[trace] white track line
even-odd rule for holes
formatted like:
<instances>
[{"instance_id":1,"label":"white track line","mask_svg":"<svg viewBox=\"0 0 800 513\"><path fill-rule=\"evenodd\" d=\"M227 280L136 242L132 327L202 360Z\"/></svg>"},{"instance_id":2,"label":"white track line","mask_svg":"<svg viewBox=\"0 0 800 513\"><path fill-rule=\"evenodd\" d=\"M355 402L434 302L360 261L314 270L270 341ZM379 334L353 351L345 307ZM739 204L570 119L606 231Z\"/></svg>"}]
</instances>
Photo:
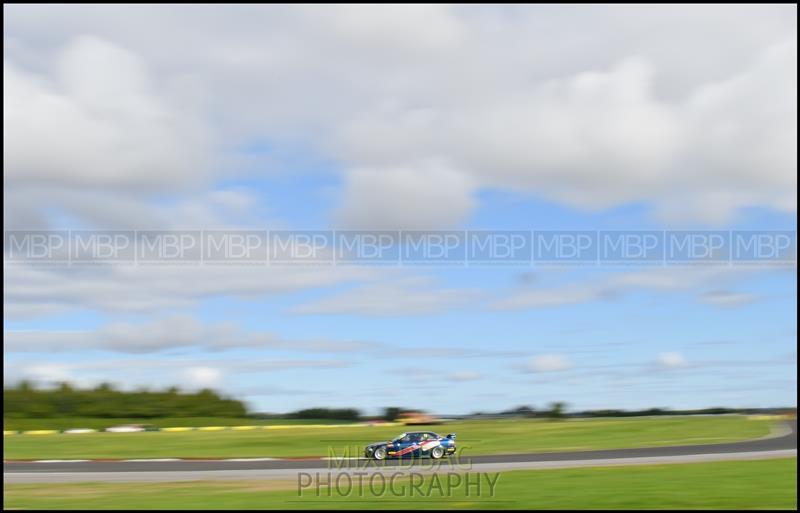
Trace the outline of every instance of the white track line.
<instances>
[{"instance_id":1,"label":"white track line","mask_svg":"<svg viewBox=\"0 0 800 513\"><path fill-rule=\"evenodd\" d=\"M32 462L37 463L70 463L87 462L92 460L82 459L73 459L71 460L35 460Z\"/></svg>"},{"instance_id":2,"label":"white track line","mask_svg":"<svg viewBox=\"0 0 800 513\"><path fill-rule=\"evenodd\" d=\"M282 458L260 457L256 458L234 458L220 459L214 458L206 459L200 458L196 459L168 458L138 459L131 459L113 460L103 459L99 460L81 459L57 459L35 460L4 460L4 463L78 463L95 461L104 462L154 462L207 461L251 462L268 461L278 461Z\"/></svg>"},{"instance_id":3,"label":"white track line","mask_svg":"<svg viewBox=\"0 0 800 513\"><path fill-rule=\"evenodd\" d=\"M365 472L369 473L382 472L409 472L416 469L401 469L394 467L385 468L347 469L322 469L318 468L296 469L220 470L194 470L150 472L144 471L89 472L48 472L4 473L4 483L33 483L78 482L156 482L210 480L295 479L299 473L344 473ZM499 463L474 464L469 468L451 469L446 464L441 470L417 469L420 473L495 471L500 472L514 470L542 470L560 468L635 465L673 464L718 461L752 460L776 458L796 457L797 449L784 450L713 454L599 459L559 461Z\"/></svg>"},{"instance_id":4,"label":"white track line","mask_svg":"<svg viewBox=\"0 0 800 513\"><path fill-rule=\"evenodd\" d=\"M155 458L153 459L125 459L119 461L128 462L170 462L185 461L177 458Z\"/></svg>"},{"instance_id":5,"label":"white track line","mask_svg":"<svg viewBox=\"0 0 800 513\"><path fill-rule=\"evenodd\" d=\"M220 461L241 462L247 462L270 461L275 461L280 459L278 458L262 457L264 458L232 458L221 460L208 460L211 461Z\"/></svg>"}]
</instances>

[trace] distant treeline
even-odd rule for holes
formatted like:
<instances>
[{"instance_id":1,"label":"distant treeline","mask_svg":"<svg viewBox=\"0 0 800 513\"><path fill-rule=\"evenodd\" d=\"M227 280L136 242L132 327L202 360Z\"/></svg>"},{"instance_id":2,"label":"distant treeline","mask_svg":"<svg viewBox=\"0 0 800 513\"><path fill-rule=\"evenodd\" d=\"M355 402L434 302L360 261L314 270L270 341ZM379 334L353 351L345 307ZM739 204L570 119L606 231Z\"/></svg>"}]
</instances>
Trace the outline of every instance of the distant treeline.
<instances>
[{"instance_id":1,"label":"distant treeline","mask_svg":"<svg viewBox=\"0 0 800 513\"><path fill-rule=\"evenodd\" d=\"M656 408L629 411L625 410L610 409L604 410L595 410L580 412L582 416L593 417L621 417L644 416L681 415L709 415L722 414L749 413L740 409L717 407L711 408L688 410L676 410Z\"/></svg>"},{"instance_id":2,"label":"distant treeline","mask_svg":"<svg viewBox=\"0 0 800 513\"><path fill-rule=\"evenodd\" d=\"M360 419L361 415L360 410L349 408L341 409L319 408L310 408L301 410L288 414L286 417L300 419L323 419L346 420L356 421Z\"/></svg>"},{"instance_id":3,"label":"distant treeline","mask_svg":"<svg viewBox=\"0 0 800 513\"><path fill-rule=\"evenodd\" d=\"M610 409L567 412L564 411L566 407L565 403L553 403L546 409L538 409L528 406L522 406L496 413L475 412L473 416L481 417L494 416L554 417L558 416L565 417L622 417L655 416L698 415L743 414L750 414L770 412L794 412L797 408L738 408L714 407L699 409L688 409L676 410L664 408L652 408L637 410Z\"/></svg>"},{"instance_id":4,"label":"distant treeline","mask_svg":"<svg viewBox=\"0 0 800 513\"><path fill-rule=\"evenodd\" d=\"M245 405L240 401L223 397L213 390L206 389L195 392L182 392L173 387L162 391L120 391L105 383L93 389L77 389L66 383L54 389L35 389L25 381L16 386L4 389L3 398L4 418L86 417L105 418L209 417L244 417L248 413Z\"/></svg>"},{"instance_id":5,"label":"distant treeline","mask_svg":"<svg viewBox=\"0 0 800 513\"><path fill-rule=\"evenodd\" d=\"M163 417L215 417L268 419L272 418L321 419L348 421L356 421L363 418L361 412L354 408L309 408L285 414L248 413L244 402L225 397L210 389L205 389L195 392L182 392L176 386L160 391L143 390L133 391L116 390L111 384L102 384L92 389L78 389L65 382L56 388L36 389L28 382L24 381L15 386L4 388L3 398L4 418L41 418L64 417L113 418L132 418L151 419ZM774 411L789 412L796 408L744 409L719 407L690 410L675 410L660 408L636 410L611 409L569 412L565 402L553 402L540 410L527 405L495 413L477 412L470 415L455 415L456 418L526 417L556 419L568 417L624 417L674 415L749 414ZM386 407L382 415L367 418L395 421L403 412L413 411L404 408Z\"/></svg>"}]
</instances>

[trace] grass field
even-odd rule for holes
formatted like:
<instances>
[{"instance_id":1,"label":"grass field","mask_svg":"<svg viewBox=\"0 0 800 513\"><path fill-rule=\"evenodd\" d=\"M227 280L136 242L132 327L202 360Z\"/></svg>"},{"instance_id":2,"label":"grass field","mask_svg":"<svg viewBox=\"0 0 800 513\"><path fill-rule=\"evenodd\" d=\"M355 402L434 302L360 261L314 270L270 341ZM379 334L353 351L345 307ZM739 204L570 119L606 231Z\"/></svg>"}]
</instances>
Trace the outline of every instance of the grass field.
<instances>
[{"instance_id":1,"label":"grass field","mask_svg":"<svg viewBox=\"0 0 800 513\"><path fill-rule=\"evenodd\" d=\"M365 444L390 438L404 430L402 426L373 427L303 428L243 431L191 432L95 433L69 435L15 435L4 437L4 459L203 457L294 457L342 455L349 449L349 455L360 455ZM769 434L772 422L767 420L750 420L741 416L721 416L717 417L671 417L579 420L571 421L516 420L462 421L431 427L435 431L443 433L455 432L463 456L523 452L558 451L719 443L755 438Z\"/></svg>"},{"instance_id":2,"label":"grass field","mask_svg":"<svg viewBox=\"0 0 800 513\"><path fill-rule=\"evenodd\" d=\"M505 472L496 477L493 497L485 484L480 492L473 486L468 497L465 486L431 487L431 477L413 492L407 478L397 481L393 491L384 490L376 483L372 489L366 483L360 495L356 486L348 493L347 485L342 485L339 492L322 487L318 496L315 488L304 489L301 497L296 481L262 481L173 483L57 484L45 486L38 484L4 485L4 504L6 508L79 509L342 509L378 508L451 509L797 509L797 458L774 460L548 470Z\"/></svg>"},{"instance_id":3,"label":"grass field","mask_svg":"<svg viewBox=\"0 0 800 513\"><path fill-rule=\"evenodd\" d=\"M172 417L148 419L136 418L113 418L109 419L80 417L54 417L52 418L4 418L4 430L61 430L75 428L101 429L124 424L149 424L159 427L182 427L258 425L298 424L345 424L351 421L320 419L260 419L229 417Z\"/></svg>"}]
</instances>

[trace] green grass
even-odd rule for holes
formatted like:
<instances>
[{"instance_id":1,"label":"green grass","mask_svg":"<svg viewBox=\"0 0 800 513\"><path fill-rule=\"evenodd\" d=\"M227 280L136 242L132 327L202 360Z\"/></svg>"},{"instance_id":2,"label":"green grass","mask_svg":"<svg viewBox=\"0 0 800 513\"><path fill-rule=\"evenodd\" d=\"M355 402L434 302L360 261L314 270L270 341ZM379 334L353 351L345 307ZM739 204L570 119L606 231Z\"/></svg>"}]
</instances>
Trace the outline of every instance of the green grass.
<instances>
[{"instance_id":1,"label":"green grass","mask_svg":"<svg viewBox=\"0 0 800 513\"><path fill-rule=\"evenodd\" d=\"M342 455L349 449L351 455L360 455L364 445L371 442L389 439L405 429L401 426L372 427L307 428L243 431L195 432L94 433L70 435L14 435L4 437L4 458L9 459L202 457L295 457L317 456ZM463 456L523 452L560 451L718 443L761 437L769 433L771 421L751 420L741 416L722 416L718 417L685 417L583 420L579 421L503 420L460 421L431 427L442 433L456 432Z\"/></svg>"},{"instance_id":2,"label":"green grass","mask_svg":"<svg viewBox=\"0 0 800 513\"><path fill-rule=\"evenodd\" d=\"M80 417L54 417L52 418L4 418L4 430L40 430L80 428L100 429L125 424L149 424L159 427L183 427L257 425L295 424L345 424L351 421L320 419L262 419L227 417L171 417L147 419L137 418L112 418L108 419Z\"/></svg>"},{"instance_id":3,"label":"green grass","mask_svg":"<svg viewBox=\"0 0 800 513\"><path fill-rule=\"evenodd\" d=\"M348 495L346 483L340 486L341 493L321 487L319 497L313 487L304 489L302 496L298 495L298 487L295 481L154 483L72 484L20 484L4 485L4 504L6 508L69 509L391 509L590 509L797 509L796 458L772 460L523 471L506 472L498 475L493 497L485 483L479 493L473 486L468 497L464 486L430 488L430 477L412 493L408 479L396 481L394 494L388 490L381 496L379 481L371 493L368 483L360 497L356 487ZM440 475L439 482L446 482L446 478Z\"/></svg>"}]
</instances>

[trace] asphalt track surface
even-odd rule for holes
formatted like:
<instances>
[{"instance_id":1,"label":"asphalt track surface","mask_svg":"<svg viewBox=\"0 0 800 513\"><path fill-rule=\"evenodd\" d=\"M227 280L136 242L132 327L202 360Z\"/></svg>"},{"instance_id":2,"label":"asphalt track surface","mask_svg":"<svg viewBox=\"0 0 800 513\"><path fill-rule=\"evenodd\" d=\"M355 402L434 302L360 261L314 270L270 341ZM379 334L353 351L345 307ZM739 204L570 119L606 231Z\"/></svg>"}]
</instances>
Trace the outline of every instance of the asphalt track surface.
<instances>
[{"instance_id":1,"label":"asphalt track surface","mask_svg":"<svg viewBox=\"0 0 800 513\"><path fill-rule=\"evenodd\" d=\"M651 464L753 459L797 456L797 424L795 419L780 425L778 431L767 437L732 443L564 452L470 456L465 455L437 460L430 459L369 461L361 458L335 460L321 459L275 459L140 461L116 461L4 462L4 483L116 481L182 481L189 480L297 478L299 474L324 475L328 473L389 472L472 472L616 465Z\"/></svg>"}]
</instances>

